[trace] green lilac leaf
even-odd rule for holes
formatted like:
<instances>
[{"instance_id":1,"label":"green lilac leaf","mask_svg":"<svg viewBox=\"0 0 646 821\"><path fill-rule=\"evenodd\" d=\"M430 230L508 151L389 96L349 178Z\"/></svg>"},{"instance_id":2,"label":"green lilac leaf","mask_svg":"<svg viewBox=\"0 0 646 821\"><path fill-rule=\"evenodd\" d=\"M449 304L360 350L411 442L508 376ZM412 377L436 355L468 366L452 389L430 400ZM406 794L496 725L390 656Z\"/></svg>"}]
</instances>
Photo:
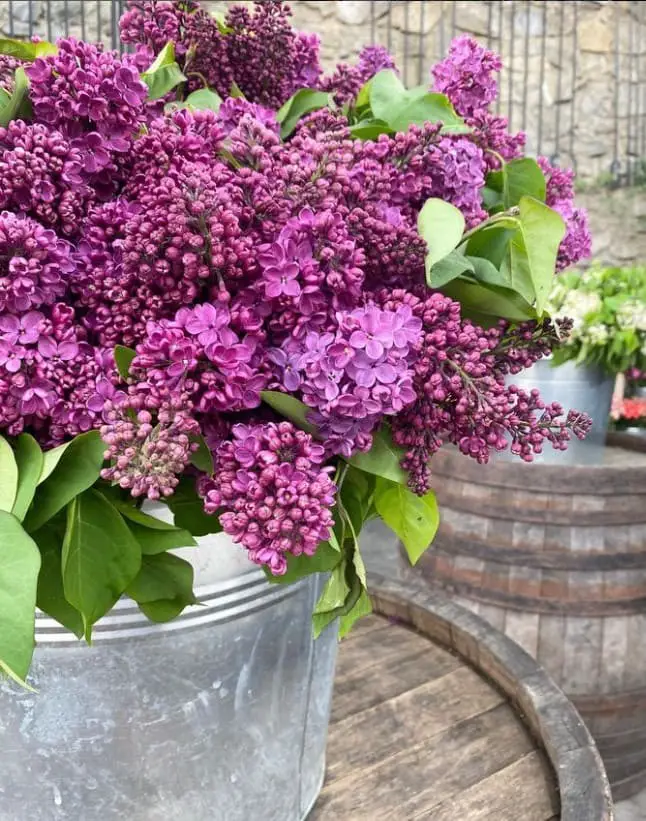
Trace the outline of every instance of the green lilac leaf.
<instances>
[{"instance_id":1,"label":"green lilac leaf","mask_svg":"<svg viewBox=\"0 0 646 821\"><path fill-rule=\"evenodd\" d=\"M35 643L34 636L38 576L41 562L40 553L35 542L26 532L18 520L9 512L0 510L0 666L6 674L23 684L30 666Z\"/></svg>"},{"instance_id":2,"label":"green lilac leaf","mask_svg":"<svg viewBox=\"0 0 646 821\"><path fill-rule=\"evenodd\" d=\"M427 271L426 280L429 287L436 289L441 288L461 275L465 273L475 273L472 262L468 258L458 251L453 251L432 266L430 272Z\"/></svg>"},{"instance_id":3,"label":"green lilac leaf","mask_svg":"<svg viewBox=\"0 0 646 821\"><path fill-rule=\"evenodd\" d=\"M406 472L401 468L401 461L405 455L405 451L393 443L390 431L387 426L383 425L373 434L373 442L371 448L368 452L361 452L355 454L347 460L352 465L362 471L394 481L405 484L408 479Z\"/></svg>"},{"instance_id":4,"label":"green lilac leaf","mask_svg":"<svg viewBox=\"0 0 646 821\"><path fill-rule=\"evenodd\" d=\"M291 555L287 556L287 572L282 575L273 575L267 568L263 566L268 582L275 584L290 584L314 573L331 571L342 561L339 550L327 542L323 542L318 545L316 552L313 556L302 555L296 556Z\"/></svg>"},{"instance_id":5,"label":"green lilac leaf","mask_svg":"<svg viewBox=\"0 0 646 821\"><path fill-rule=\"evenodd\" d=\"M181 598L170 600L161 600L143 603L138 603L139 608L150 621L157 623L163 623L171 621L178 617L187 606L186 602Z\"/></svg>"},{"instance_id":6,"label":"green lilac leaf","mask_svg":"<svg viewBox=\"0 0 646 821\"><path fill-rule=\"evenodd\" d=\"M18 67L14 73L14 87L9 100L5 101L0 108L0 126L5 127L14 119L29 119L31 115L31 107L28 96L29 81L23 67Z\"/></svg>"},{"instance_id":7,"label":"green lilac leaf","mask_svg":"<svg viewBox=\"0 0 646 821\"><path fill-rule=\"evenodd\" d=\"M42 471L44 459L41 449L37 441L30 434L22 433L15 442L14 453L18 469L18 480L15 498L11 512L20 522L24 519L34 497Z\"/></svg>"},{"instance_id":8,"label":"green lilac leaf","mask_svg":"<svg viewBox=\"0 0 646 821\"><path fill-rule=\"evenodd\" d=\"M393 129L385 122L380 120L364 120L355 124L350 127L350 132L353 137L363 140L373 140L382 134L391 134Z\"/></svg>"},{"instance_id":9,"label":"green lilac leaf","mask_svg":"<svg viewBox=\"0 0 646 821\"><path fill-rule=\"evenodd\" d=\"M126 589L126 594L140 604L146 604L162 600L182 600L185 606L197 603L193 590L194 571L190 563L178 557L168 553L162 553L155 555L143 555L139 572Z\"/></svg>"},{"instance_id":10,"label":"green lilac leaf","mask_svg":"<svg viewBox=\"0 0 646 821\"><path fill-rule=\"evenodd\" d=\"M530 158L521 158L512 160L504 165L502 170L504 207L509 208L519 205L522 198L528 195L544 203L546 195L546 182L544 174L536 161Z\"/></svg>"},{"instance_id":11,"label":"green lilac leaf","mask_svg":"<svg viewBox=\"0 0 646 821\"><path fill-rule=\"evenodd\" d=\"M0 436L0 511L11 512L16 498L19 476L18 466L12 448L4 437Z\"/></svg>"},{"instance_id":12,"label":"green lilac leaf","mask_svg":"<svg viewBox=\"0 0 646 821\"><path fill-rule=\"evenodd\" d=\"M438 198L431 198L425 202L418 216L417 226L420 236L425 240L427 247L425 261L427 276L428 277L433 266L453 251L461 241L465 227L465 220L463 215L455 206Z\"/></svg>"},{"instance_id":13,"label":"green lilac leaf","mask_svg":"<svg viewBox=\"0 0 646 821\"><path fill-rule=\"evenodd\" d=\"M486 327L496 324L499 318L507 319L513 322L523 322L538 318L536 311L513 290L492 285L478 283L459 278L445 285L441 290L444 294L461 303L463 316L467 317Z\"/></svg>"},{"instance_id":14,"label":"green lilac leaf","mask_svg":"<svg viewBox=\"0 0 646 821\"><path fill-rule=\"evenodd\" d=\"M328 93L311 89L303 88L296 92L292 97L288 99L278 111L276 117L281 126L281 135L282 139L286 139L295 129L301 118L312 111L324 108L329 105L330 97Z\"/></svg>"},{"instance_id":15,"label":"green lilac leaf","mask_svg":"<svg viewBox=\"0 0 646 821\"><path fill-rule=\"evenodd\" d=\"M400 539L406 550L411 563L415 564L420 557L433 541L439 525L439 514L436 498L432 491L422 497L418 497L407 488L396 483L380 480L377 483L375 494L375 504L377 511L384 522Z\"/></svg>"},{"instance_id":16,"label":"green lilac leaf","mask_svg":"<svg viewBox=\"0 0 646 821\"><path fill-rule=\"evenodd\" d=\"M188 531L194 536L198 537L221 532L222 528L217 515L210 515L205 513L203 500L198 496L195 485L195 479L183 476L179 481L172 495L163 500L173 513L175 526Z\"/></svg>"},{"instance_id":17,"label":"green lilac leaf","mask_svg":"<svg viewBox=\"0 0 646 821\"><path fill-rule=\"evenodd\" d=\"M174 549L196 546L197 543L189 531L184 529L172 528L168 530L151 529L131 521L127 523L131 532L138 542L143 556L156 555Z\"/></svg>"},{"instance_id":18,"label":"green lilac leaf","mask_svg":"<svg viewBox=\"0 0 646 821\"><path fill-rule=\"evenodd\" d=\"M129 376L132 363L136 355L136 351L128 347L120 345L116 345L113 353L116 366L119 374L123 380L127 380Z\"/></svg>"},{"instance_id":19,"label":"green lilac leaf","mask_svg":"<svg viewBox=\"0 0 646 821\"><path fill-rule=\"evenodd\" d=\"M197 444L198 448L191 455L190 463L196 468L209 476L213 475L214 469L213 456L203 436L198 434L194 434L190 437L192 442Z\"/></svg>"},{"instance_id":20,"label":"green lilac leaf","mask_svg":"<svg viewBox=\"0 0 646 821\"><path fill-rule=\"evenodd\" d=\"M262 391L260 395L262 400L279 414L295 424L301 429L316 437L318 433L316 426L312 424L307 420L307 415L313 410L291 395L275 391Z\"/></svg>"},{"instance_id":21,"label":"green lilac leaf","mask_svg":"<svg viewBox=\"0 0 646 821\"><path fill-rule=\"evenodd\" d=\"M0 54L7 55L22 61L31 62L40 57L57 54L58 50L57 46L50 42L42 41L35 43L27 41L7 38L8 39L0 39Z\"/></svg>"},{"instance_id":22,"label":"green lilac leaf","mask_svg":"<svg viewBox=\"0 0 646 821\"><path fill-rule=\"evenodd\" d=\"M213 90L209 88L203 88L195 91L188 95L184 102L184 106L189 106L198 110L209 110L218 112L222 102L222 98Z\"/></svg>"},{"instance_id":23,"label":"green lilac leaf","mask_svg":"<svg viewBox=\"0 0 646 821\"><path fill-rule=\"evenodd\" d=\"M187 80L176 61L173 42L168 42L159 53L153 63L141 76L141 79L149 88L148 99L155 100L163 97L174 88Z\"/></svg>"},{"instance_id":24,"label":"green lilac leaf","mask_svg":"<svg viewBox=\"0 0 646 821\"><path fill-rule=\"evenodd\" d=\"M84 634L83 616L66 600L63 586L62 567L62 546L64 537L66 517L62 514L31 535L40 550L42 564L38 578L37 597L37 606L45 613L73 633L80 639Z\"/></svg>"},{"instance_id":25,"label":"green lilac leaf","mask_svg":"<svg viewBox=\"0 0 646 821\"><path fill-rule=\"evenodd\" d=\"M67 526L63 543L62 560L63 584L66 600L82 614L85 638L89 643L93 624L111 609L141 569L141 548L121 515L111 503L95 490L90 489L75 497L67 507Z\"/></svg>"},{"instance_id":26,"label":"green lilac leaf","mask_svg":"<svg viewBox=\"0 0 646 821\"><path fill-rule=\"evenodd\" d=\"M340 617L339 628L339 634L340 638L344 638L350 631L356 622L360 619L371 614L373 610L370 598L366 589L363 589L359 598L349 612Z\"/></svg>"},{"instance_id":27,"label":"green lilac leaf","mask_svg":"<svg viewBox=\"0 0 646 821\"><path fill-rule=\"evenodd\" d=\"M39 487L32 505L25 518L25 528L30 532L37 530L52 517L61 510L79 494L91 487L98 478L104 461L105 446L98 431L94 430L78 436L63 449L48 477ZM46 463L44 469L49 469L46 452L44 456Z\"/></svg>"}]
</instances>

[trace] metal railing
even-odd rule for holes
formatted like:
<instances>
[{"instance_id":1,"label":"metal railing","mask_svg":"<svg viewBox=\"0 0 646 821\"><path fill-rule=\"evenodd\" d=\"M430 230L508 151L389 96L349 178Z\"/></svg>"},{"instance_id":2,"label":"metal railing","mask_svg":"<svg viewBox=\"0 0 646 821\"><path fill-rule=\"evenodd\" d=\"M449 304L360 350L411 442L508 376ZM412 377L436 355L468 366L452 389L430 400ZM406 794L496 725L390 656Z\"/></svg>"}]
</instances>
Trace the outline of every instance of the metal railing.
<instances>
[{"instance_id":1,"label":"metal railing","mask_svg":"<svg viewBox=\"0 0 646 821\"><path fill-rule=\"evenodd\" d=\"M352 30L353 47L375 42L385 45L394 53L406 84L427 83L429 66L445 55L452 37L469 32L504 57L497 111L508 118L511 129L527 131L529 153L546 155L556 162L575 167L585 182L614 185L644 183L646 174L646 2L614 0L446 0L363 0L362 23ZM0 24L7 35L28 37L33 32L50 39L70 33L89 39L101 39L108 47L119 48L118 21L125 5L124 0L5 0L0 3ZM328 10L321 17L321 34L329 41L331 34L325 31ZM298 26L301 0L291 0Z\"/></svg>"}]
</instances>

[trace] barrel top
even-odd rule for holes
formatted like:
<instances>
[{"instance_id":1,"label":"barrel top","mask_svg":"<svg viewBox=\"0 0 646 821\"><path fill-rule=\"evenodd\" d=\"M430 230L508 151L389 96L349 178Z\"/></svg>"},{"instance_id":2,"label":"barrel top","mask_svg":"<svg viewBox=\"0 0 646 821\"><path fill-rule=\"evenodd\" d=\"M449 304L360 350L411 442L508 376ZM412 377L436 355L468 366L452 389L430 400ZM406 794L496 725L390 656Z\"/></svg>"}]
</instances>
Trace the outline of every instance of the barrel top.
<instances>
[{"instance_id":1,"label":"barrel top","mask_svg":"<svg viewBox=\"0 0 646 821\"><path fill-rule=\"evenodd\" d=\"M497 486L570 495L601 495L646 494L646 453L618 447L606 447L602 465L565 465L526 463L519 459L514 461L496 461L495 455L487 465L482 465L458 452L455 447L446 447L437 452L431 459L431 470L435 477L447 476L487 486Z\"/></svg>"},{"instance_id":2,"label":"barrel top","mask_svg":"<svg viewBox=\"0 0 646 821\"><path fill-rule=\"evenodd\" d=\"M360 623L341 646L328 748L327 782L309 821L332 821L388 818L445 821L480 821L486 817L504 821L608 821L612 818L608 785L594 744L570 702L525 652L481 619L437 593L409 589L403 583L372 576L374 615Z\"/></svg>"}]
</instances>

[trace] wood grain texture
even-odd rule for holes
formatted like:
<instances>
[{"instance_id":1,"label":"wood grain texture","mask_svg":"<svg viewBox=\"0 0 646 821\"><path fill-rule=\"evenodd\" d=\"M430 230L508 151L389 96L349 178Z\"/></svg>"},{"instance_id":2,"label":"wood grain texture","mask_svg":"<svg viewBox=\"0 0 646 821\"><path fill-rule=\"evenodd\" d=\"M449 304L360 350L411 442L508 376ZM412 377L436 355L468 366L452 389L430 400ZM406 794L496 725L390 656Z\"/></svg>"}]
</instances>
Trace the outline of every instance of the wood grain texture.
<instances>
[{"instance_id":1,"label":"wood grain texture","mask_svg":"<svg viewBox=\"0 0 646 821\"><path fill-rule=\"evenodd\" d=\"M442 518L432 549L422 556L416 568L431 588L445 592L490 621L538 660L579 708L608 763L608 772L619 796L629 797L626 784L638 785L640 772L646 784L646 746L640 758L625 734L627 715L622 702L632 701L629 720L639 736L646 737L646 704L641 694L646 688L646 460L641 453L609 448L607 464L597 467L513 464L499 461L482 467L447 448L433 457L433 469Z\"/></svg>"},{"instance_id":2,"label":"wood grain texture","mask_svg":"<svg viewBox=\"0 0 646 821\"><path fill-rule=\"evenodd\" d=\"M608 785L593 742L572 705L527 653L484 621L439 594L407 591L401 583L371 578L374 608L383 618L373 617L353 638L342 643L328 746L327 783L308 821L557 821L612 821Z\"/></svg>"}]
</instances>

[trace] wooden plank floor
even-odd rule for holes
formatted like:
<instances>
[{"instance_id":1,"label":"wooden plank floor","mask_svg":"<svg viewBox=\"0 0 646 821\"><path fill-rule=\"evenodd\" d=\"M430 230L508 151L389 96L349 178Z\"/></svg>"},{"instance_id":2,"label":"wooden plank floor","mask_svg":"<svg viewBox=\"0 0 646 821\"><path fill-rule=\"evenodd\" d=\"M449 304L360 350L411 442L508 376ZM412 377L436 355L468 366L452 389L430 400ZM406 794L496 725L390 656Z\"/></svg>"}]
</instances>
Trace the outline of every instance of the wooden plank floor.
<instances>
[{"instance_id":1,"label":"wooden plank floor","mask_svg":"<svg viewBox=\"0 0 646 821\"><path fill-rule=\"evenodd\" d=\"M546 821L558 818L558 801L553 773L546 759L505 697L462 659L406 627L377 615L364 620L341 645L328 747L328 767L325 787L308 821Z\"/></svg>"}]
</instances>

